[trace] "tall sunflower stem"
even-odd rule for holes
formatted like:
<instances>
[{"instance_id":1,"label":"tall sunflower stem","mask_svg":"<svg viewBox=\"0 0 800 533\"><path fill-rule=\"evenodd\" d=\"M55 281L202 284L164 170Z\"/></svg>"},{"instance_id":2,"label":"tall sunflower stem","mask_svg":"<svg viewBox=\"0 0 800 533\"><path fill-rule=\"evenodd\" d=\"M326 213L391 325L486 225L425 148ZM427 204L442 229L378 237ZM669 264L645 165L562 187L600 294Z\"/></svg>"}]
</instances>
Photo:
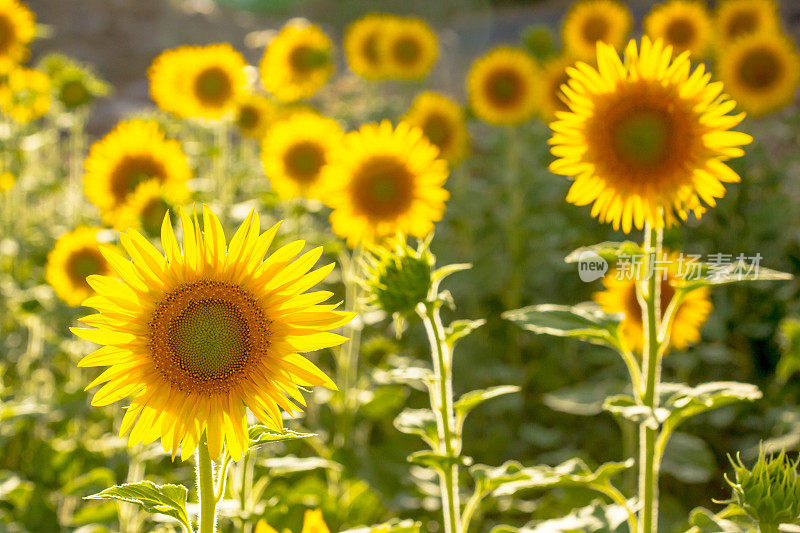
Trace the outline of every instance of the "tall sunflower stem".
<instances>
[{"instance_id":1,"label":"tall sunflower stem","mask_svg":"<svg viewBox=\"0 0 800 533\"><path fill-rule=\"evenodd\" d=\"M200 509L198 533L216 533L216 524L217 502L215 495L215 488L213 466L213 462L210 456L206 438L204 434L198 447L197 454L197 464L199 503Z\"/></svg>"},{"instance_id":2,"label":"tall sunflower stem","mask_svg":"<svg viewBox=\"0 0 800 533\"><path fill-rule=\"evenodd\" d=\"M434 301L419 305L418 312L423 321L430 344L435 376L435 392L432 396L432 408L435 414L440 444L440 451L452 463L439 471L442 506L445 533L462 533L460 497L459 492L457 458L460 453L460 443L456 443L455 417L453 403L452 378L452 360L450 348L446 342L439 310L440 302Z\"/></svg>"},{"instance_id":3,"label":"tall sunflower stem","mask_svg":"<svg viewBox=\"0 0 800 533\"><path fill-rule=\"evenodd\" d=\"M652 411L658 406L658 392L660 381L662 351L659 339L661 279L657 266L657 260L661 257L663 231L652 229L648 223L645 228L644 259L644 280L640 280L638 288L638 297L643 309L643 327L645 334L643 361L644 382L641 402ZM659 429L646 421L640 424L639 495L641 505L640 510L639 533L653 533L657 531L658 523L658 493L659 461L656 456L656 443Z\"/></svg>"},{"instance_id":4,"label":"tall sunflower stem","mask_svg":"<svg viewBox=\"0 0 800 533\"><path fill-rule=\"evenodd\" d=\"M341 388L342 410L341 416L344 422L339 432L337 446L344 446L352 434L355 388L357 380L357 372L360 347L361 328L355 319L346 325L343 334L349 340L341 347L337 361L337 373ZM360 287L357 278L357 271L362 249L358 248L349 256L341 258L343 280L345 287L345 310L349 312L359 312Z\"/></svg>"}]
</instances>

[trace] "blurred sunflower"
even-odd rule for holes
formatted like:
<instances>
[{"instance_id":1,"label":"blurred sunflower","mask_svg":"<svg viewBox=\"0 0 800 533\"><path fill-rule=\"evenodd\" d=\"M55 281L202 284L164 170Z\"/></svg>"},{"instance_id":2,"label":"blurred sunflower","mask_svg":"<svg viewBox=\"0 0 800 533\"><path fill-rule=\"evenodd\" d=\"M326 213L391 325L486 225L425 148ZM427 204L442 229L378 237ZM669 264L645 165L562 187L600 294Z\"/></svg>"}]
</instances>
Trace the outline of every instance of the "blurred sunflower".
<instances>
[{"instance_id":1,"label":"blurred sunflower","mask_svg":"<svg viewBox=\"0 0 800 533\"><path fill-rule=\"evenodd\" d=\"M44 57L38 64L38 68L49 76L52 82L55 98L65 111L73 111L91 104L95 98L107 96L111 91L111 86L98 77L90 66L81 64L68 57L58 53L51 53Z\"/></svg>"},{"instance_id":2,"label":"blurred sunflower","mask_svg":"<svg viewBox=\"0 0 800 533\"><path fill-rule=\"evenodd\" d=\"M330 159L331 154L341 142L343 132L335 120L307 111L301 111L275 123L270 129L261 146L261 159L265 174L269 180L274 191L283 199L302 197L324 200L320 192L321 170Z\"/></svg>"},{"instance_id":3,"label":"blurred sunflower","mask_svg":"<svg viewBox=\"0 0 800 533\"><path fill-rule=\"evenodd\" d=\"M293 102L313 96L328 80L334 72L333 49L330 38L315 24L293 24L286 24L281 31L272 39L266 48L260 63L260 74L262 86L281 102Z\"/></svg>"},{"instance_id":4,"label":"blurred sunflower","mask_svg":"<svg viewBox=\"0 0 800 533\"><path fill-rule=\"evenodd\" d=\"M563 55L555 56L547 60L541 65L540 72L540 76L542 88L542 94L539 106L539 112L543 119L548 122L556 118L556 112L561 111L570 111L563 99L564 97L561 86L569 82L569 78L566 69L575 63L572 59Z\"/></svg>"},{"instance_id":5,"label":"blurred sunflower","mask_svg":"<svg viewBox=\"0 0 800 533\"><path fill-rule=\"evenodd\" d=\"M35 15L25 4L15 0L0 0L0 73L5 73L15 66L27 60L29 55L28 45L33 40L36 31L35 24Z\"/></svg>"},{"instance_id":6,"label":"blurred sunflower","mask_svg":"<svg viewBox=\"0 0 800 533\"><path fill-rule=\"evenodd\" d=\"M692 72L687 52L672 60L671 49L658 40L654 43L645 35L639 49L633 40L627 45L624 63L611 45L598 43L598 70L582 62L568 69L570 84L562 87L572 111L561 114L550 126L554 133L550 140L552 154L559 158L550 165L551 172L575 178L566 200L577 205L593 204L591 215L628 233L634 227L641 229L646 221L655 228L673 225L693 211L698 218L705 210L701 201L713 207L726 191L724 183L739 182L739 176L724 163L745 153L740 147L753 141L748 134L729 130L744 119L744 113L727 115L736 105L722 94L723 83L711 83L702 63Z\"/></svg>"},{"instance_id":7,"label":"blurred sunflower","mask_svg":"<svg viewBox=\"0 0 800 533\"><path fill-rule=\"evenodd\" d=\"M16 183L17 179L15 175L10 172L6 171L4 172L0 172L0 192L6 192L12 189Z\"/></svg>"},{"instance_id":8,"label":"blurred sunflower","mask_svg":"<svg viewBox=\"0 0 800 533\"><path fill-rule=\"evenodd\" d=\"M424 91L417 96L409 109L401 119L413 126L421 128L427 139L434 145L439 148L440 156L445 159L453 166L462 161L469 151L469 140L464 113L459 105L444 95L429 91Z\"/></svg>"},{"instance_id":9,"label":"blurred sunflower","mask_svg":"<svg viewBox=\"0 0 800 533\"><path fill-rule=\"evenodd\" d=\"M98 233L103 228L81 226L61 236L56 242L53 249L49 252L45 269L45 278L47 282L54 290L57 296L70 306L78 306L90 295L91 289L85 278L93 274L108 275L112 272L108 262L100 252L98 240Z\"/></svg>"},{"instance_id":10,"label":"blurred sunflower","mask_svg":"<svg viewBox=\"0 0 800 533\"><path fill-rule=\"evenodd\" d=\"M636 280L618 277L617 271L610 271L603 279L604 291L594 293L592 297L606 313L625 313L625 318L622 323L622 332L630 348L640 352L644 345L644 334L641 310L636 293ZM684 351L689 345L700 341L700 330L705 323L713 308L709 287L703 287L686 293L677 305L676 312L670 334L670 346ZM665 281L661 283L660 306L663 315L676 292L675 287L682 281L678 276L678 254L673 253L668 256L667 261L668 266Z\"/></svg>"},{"instance_id":11,"label":"blurred sunflower","mask_svg":"<svg viewBox=\"0 0 800 533\"><path fill-rule=\"evenodd\" d=\"M436 35L427 23L421 19L414 17L392 17L381 30L385 33L378 42L379 50L379 56L384 62L386 74L389 78L406 79L422 79L429 73L438 56L438 44Z\"/></svg>"},{"instance_id":12,"label":"blurred sunflower","mask_svg":"<svg viewBox=\"0 0 800 533\"><path fill-rule=\"evenodd\" d=\"M263 95L253 93L249 93L238 100L236 105L235 116L235 122L243 136L259 140L263 138L268 128L276 113L276 107L272 100Z\"/></svg>"},{"instance_id":13,"label":"blurred sunflower","mask_svg":"<svg viewBox=\"0 0 800 533\"><path fill-rule=\"evenodd\" d=\"M124 231L131 229L143 231L149 237L156 237L160 234L161 224L166 213L173 207L173 203L167 196L163 186L158 180L152 179L138 184L135 189L118 208L113 227L118 231Z\"/></svg>"},{"instance_id":14,"label":"blurred sunflower","mask_svg":"<svg viewBox=\"0 0 800 533\"><path fill-rule=\"evenodd\" d=\"M529 120L535 112L541 91L537 65L532 57L523 50L509 47L501 46L490 51L475 61L470 69L467 79L467 87L470 104L474 112L482 121L497 125L515 125Z\"/></svg>"},{"instance_id":15,"label":"blurred sunflower","mask_svg":"<svg viewBox=\"0 0 800 533\"><path fill-rule=\"evenodd\" d=\"M130 120L122 122L103 138L92 145L85 163L84 186L85 193L89 200L100 209L101 214L105 222L113 225L119 215L119 208L127 201L138 185L146 181L155 180L163 187L164 193L171 203L181 203L188 198L187 181L193 176L187 158L177 140L167 139L159 125L155 121Z\"/></svg>"},{"instance_id":16,"label":"blurred sunflower","mask_svg":"<svg viewBox=\"0 0 800 533\"><path fill-rule=\"evenodd\" d=\"M25 124L44 115L49 110L51 102L51 82L47 75L37 70L22 67L18 67L11 70L8 74L5 84L0 85L0 111L9 116L17 123Z\"/></svg>"},{"instance_id":17,"label":"blurred sunflower","mask_svg":"<svg viewBox=\"0 0 800 533\"><path fill-rule=\"evenodd\" d=\"M247 65L242 55L227 43L202 46L186 46L164 52L155 59L148 72L151 86L151 96L162 109L183 117L218 119L223 117L233 109L236 102L246 92L248 83L245 69Z\"/></svg>"},{"instance_id":18,"label":"blurred sunflower","mask_svg":"<svg viewBox=\"0 0 800 533\"><path fill-rule=\"evenodd\" d=\"M618 49L623 46L631 29L632 19L630 12L624 5L616 0L581 0L573 5L565 17L562 27L562 41L566 52L570 55L580 59L589 60L595 57L596 42L605 42Z\"/></svg>"},{"instance_id":19,"label":"blurred sunflower","mask_svg":"<svg viewBox=\"0 0 800 533\"><path fill-rule=\"evenodd\" d=\"M313 510L307 509L305 512L303 525L301 533L330 533L329 527L325 524L321 509ZM277 533L277 531L269 525L264 519L260 519L256 525L254 533Z\"/></svg>"},{"instance_id":20,"label":"blurred sunflower","mask_svg":"<svg viewBox=\"0 0 800 533\"><path fill-rule=\"evenodd\" d=\"M760 116L779 109L792 102L800 79L800 57L793 42L789 38L779 34L764 32L741 37L730 44L716 56L720 79L725 83L726 90L751 116Z\"/></svg>"},{"instance_id":21,"label":"blurred sunflower","mask_svg":"<svg viewBox=\"0 0 800 533\"><path fill-rule=\"evenodd\" d=\"M180 209L184 247L180 250L168 215L164 218L161 241L166 257L134 229L120 235L121 243L133 260L110 248L100 249L114 269L115 276L90 276L87 281L97 293L84 302L99 312L80 319L92 329L71 328L77 336L104 346L80 360L81 367L108 366L86 389L105 383L94 395L91 405L102 406L133 396L122 422L120 436L130 432L129 444L148 443L160 438L164 450L185 459L191 456L204 434L212 459L218 458L224 445L233 460L239 460L248 446L246 407L263 423L275 431L283 431L281 408L290 414L306 404L299 388L322 385L335 390L334 382L299 353L340 345L347 338L328 332L350 321L353 314L335 311L336 305L320 304L332 295L326 291L305 293L332 272L333 264L309 272L322 255L321 246L298 257L305 241L288 243L264 261L264 256L277 232L279 223L262 234L258 215L252 210L228 245L221 224L212 211L203 206L203 234L196 213L193 218Z\"/></svg>"},{"instance_id":22,"label":"blurred sunflower","mask_svg":"<svg viewBox=\"0 0 800 533\"><path fill-rule=\"evenodd\" d=\"M725 51L728 44L743 36L764 32L778 32L780 27L777 4L772 0L723 0L718 3L715 15L715 23L717 47L720 52Z\"/></svg>"},{"instance_id":23,"label":"blurred sunflower","mask_svg":"<svg viewBox=\"0 0 800 533\"><path fill-rule=\"evenodd\" d=\"M388 120L377 124L363 125L359 130L347 134L337 149L333 151L330 162L323 168L322 177L325 188L323 192L325 200L333 209L330 218L334 232L347 240L348 245L353 247L363 242L373 242L400 232L417 237L424 237L433 230L434 223L442 218L449 193L442 187L448 176L447 163L438 157L438 149L425 138L421 129L402 122L395 129Z\"/></svg>"},{"instance_id":24,"label":"blurred sunflower","mask_svg":"<svg viewBox=\"0 0 800 533\"><path fill-rule=\"evenodd\" d=\"M387 25L393 20L394 16L383 14L369 14L352 22L345 31L343 45L349 67L354 72L365 79L374 80L383 78L387 75L385 63L381 53L380 41L384 38Z\"/></svg>"},{"instance_id":25,"label":"blurred sunflower","mask_svg":"<svg viewBox=\"0 0 800 533\"><path fill-rule=\"evenodd\" d=\"M705 3L697 0L671 0L668 2L655 6L645 19L644 24L645 33L653 40L660 38L668 45L673 46L673 51L676 55L688 50L696 57L704 56L710 44L713 30L709 13Z\"/></svg>"}]
</instances>

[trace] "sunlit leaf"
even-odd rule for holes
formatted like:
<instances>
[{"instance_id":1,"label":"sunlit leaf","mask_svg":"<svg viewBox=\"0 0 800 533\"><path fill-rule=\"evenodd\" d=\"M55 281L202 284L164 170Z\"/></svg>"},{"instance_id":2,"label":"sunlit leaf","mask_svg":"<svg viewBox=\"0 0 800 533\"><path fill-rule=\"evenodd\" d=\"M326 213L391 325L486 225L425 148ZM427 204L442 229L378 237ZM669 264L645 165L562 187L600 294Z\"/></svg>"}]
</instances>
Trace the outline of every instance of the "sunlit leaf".
<instances>
[{"instance_id":1,"label":"sunlit leaf","mask_svg":"<svg viewBox=\"0 0 800 533\"><path fill-rule=\"evenodd\" d=\"M580 261L587 252L594 253L610 263L616 262L621 257L628 257L641 256L644 252L637 243L631 241L619 242L614 242L608 241L593 245L579 248L570 253L564 260L568 263L575 263Z\"/></svg>"},{"instance_id":2,"label":"sunlit leaf","mask_svg":"<svg viewBox=\"0 0 800 533\"><path fill-rule=\"evenodd\" d=\"M83 499L112 499L137 504L149 513L158 513L173 517L186 526L190 523L186 508L188 490L183 485L157 485L148 481L113 486L93 495L87 496Z\"/></svg>"},{"instance_id":3,"label":"sunlit leaf","mask_svg":"<svg viewBox=\"0 0 800 533\"><path fill-rule=\"evenodd\" d=\"M706 483L712 480L717 473L717 462L712 450L704 440L692 435L680 432L675 432L671 436L661 463L662 471L671 475L683 483L692 484Z\"/></svg>"},{"instance_id":4,"label":"sunlit leaf","mask_svg":"<svg viewBox=\"0 0 800 533\"><path fill-rule=\"evenodd\" d=\"M504 312L501 316L505 319L515 322L525 329L535 333L566 337L573 337L600 344L614 345L620 324L625 315L620 314L609 314L602 311L598 305L591 302L587 302L574 306L568 306L548 304L537 305L515 310Z\"/></svg>"},{"instance_id":5,"label":"sunlit leaf","mask_svg":"<svg viewBox=\"0 0 800 533\"><path fill-rule=\"evenodd\" d=\"M468 466L472 463L472 459L466 456L450 457L446 455L440 454L430 451L420 451L410 454L407 459L410 463L434 469L439 471L443 471L455 464L464 466Z\"/></svg>"},{"instance_id":6,"label":"sunlit leaf","mask_svg":"<svg viewBox=\"0 0 800 533\"><path fill-rule=\"evenodd\" d=\"M249 448L254 449L272 443L312 437L316 436L316 434L298 432L288 429L283 432L278 432L266 427L262 425L254 425L249 428Z\"/></svg>"},{"instance_id":7,"label":"sunlit leaf","mask_svg":"<svg viewBox=\"0 0 800 533\"><path fill-rule=\"evenodd\" d=\"M485 324L486 320L480 319L482 320L456 320L450 323L445 329L445 339L447 344L452 348L461 339L467 336Z\"/></svg>"},{"instance_id":8,"label":"sunlit leaf","mask_svg":"<svg viewBox=\"0 0 800 533\"><path fill-rule=\"evenodd\" d=\"M394 426L400 431L404 433L418 435L433 448L438 444L438 433L436 421L434 413L429 409L404 409L394 420Z\"/></svg>"},{"instance_id":9,"label":"sunlit leaf","mask_svg":"<svg viewBox=\"0 0 800 533\"><path fill-rule=\"evenodd\" d=\"M516 461L508 461L500 466L495 467L479 464L470 467L469 471L475 481L478 493L489 493L506 484L526 479L527 475L524 471L524 466L520 463Z\"/></svg>"},{"instance_id":10,"label":"sunlit leaf","mask_svg":"<svg viewBox=\"0 0 800 533\"><path fill-rule=\"evenodd\" d=\"M517 481L504 484L495 491L495 495L509 495L524 489L540 489L551 488L559 486L584 487L591 485L604 485L610 483L610 478L629 468L634 464L632 459L622 462L609 462L602 465L593 471L581 459L573 458L555 467L544 465L524 468L521 472L525 477Z\"/></svg>"},{"instance_id":11,"label":"sunlit leaf","mask_svg":"<svg viewBox=\"0 0 800 533\"><path fill-rule=\"evenodd\" d=\"M625 508L620 505L612 504L605 504L599 501L594 501L588 506L573 510L568 514L560 518L532 522L520 528L509 526L498 526L492 529L490 533L571 533L575 532L614 533L628 531L626 525L628 514Z\"/></svg>"}]
</instances>

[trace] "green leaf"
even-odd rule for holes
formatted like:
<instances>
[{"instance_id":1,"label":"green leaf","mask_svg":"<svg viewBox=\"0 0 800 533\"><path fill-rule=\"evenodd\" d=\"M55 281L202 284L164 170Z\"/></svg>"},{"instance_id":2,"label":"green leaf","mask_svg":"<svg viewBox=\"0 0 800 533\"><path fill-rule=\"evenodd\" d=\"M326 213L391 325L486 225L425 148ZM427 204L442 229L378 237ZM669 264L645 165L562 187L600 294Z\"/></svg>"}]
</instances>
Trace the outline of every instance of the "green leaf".
<instances>
[{"instance_id":1,"label":"green leaf","mask_svg":"<svg viewBox=\"0 0 800 533\"><path fill-rule=\"evenodd\" d=\"M605 399L614 393L629 387L629 383L616 379L594 379L596 380L567 387L545 394L542 399L544 404L554 411L581 416L594 416L603 412Z\"/></svg>"},{"instance_id":2,"label":"green leaf","mask_svg":"<svg viewBox=\"0 0 800 533\"><path fill-rule=\"evenodd\" d=\"M746 519L746 513L736 505L730 505L716 514L705 508L699 507L692 510L689 519L689 523L700 530L700 533L748 533L754 530Z\"/></svg>"},{"instance_id":3,"label":"green leaf","mask_svg":"<svg viewBox=\"0 0 800 533\"><path fill-rule=\"evenodd\" d=\"M627 531L626 524L628 513L626 509L620 505L614 504L605 504L599 501L594 501L588 506L574 510L565 516L558 518L531 522L521 528L509 526L498 526L492 529L490 533L572 533L577 532L610 533L620 533Z\"/></svg>"},{"instance_id":4,"label":"green leaf","mask_svg":"<svg viewBox=\"0 0 800 533\"><path fill-rule=\"evenodd\" d=\"M756 385L736 382L710 382L693 387L683 384L665 383L661 385L661 396L666 398L663 404L670 414L663 421L666 432L670 433L684 421L691 417L706 411L745 401L755 401L761 398L762 394Z\"/></svg>"},{"instance_id":5,"label":"green leaf","mask_svg":"<svg viewBox=\"0 0 800 533\"><path fill-rule=\"evenodd\" d=\"M139 482L113 486L93 495L87 496L83 499L112 499L140 505L146 512L163 514L175 518L190 530L190 522L186 507L188 490L183 485L157 485L149 481Z\"/></svg>"},{"instance_id":6,"label":"green leaf","mask_svg":"<svg viewBox=\"0 0 800 533\"><path fill-rule=\"evenodd\" d=\"M454 404L454 409L457 417L461 418L465 418L467 414L480 405L490 399L504 395L515 393L520 391L520 387L512 385L501 385L484 389L476 390L468 392L461 396Z\"/></svg>"},{"instance_id":7,"label":"green leaf","mask_svg":"<svg viewBox=\"0 0 800 533\"><path fill-rule=\"evenodd\" d=\"M450 323L450 325L445 328L445 338L446 342L451 348L454 347L457 342L485 324L486 320L483 319L479 320L456 320Z\"/></svg>"},{"instance_id":8,"label":"green leaf","mask_svg":"<svg viewBox=\"0 0 800 533\"><path fill-rule=\"evenodd\" d=\"M366 391L359 395L368 400L359 407L358 412L359 416L369 420L376 421L383 420L393 417L402 407L405 403L409 392L407 388L394 384L374 388L372 391Z\"/></svg>"},{"instance_id":9,"label":"green leaf","mask_svg":"<svg viewBox=\"0 0 800 533\"><path fill-rule=\"evenodd\" d=\"M663 408L657 408L654 410L647 406L635 402L633 398L627 395L617 395L606 398L602 408L614 415L631 421L637 424L644 424L653 429L657 429L662 422L667 418L669 412Z\"/></svg>"},{"instance_id":10,"label":"green leaf","mask_svg":"<svg viewBox=\"0 0 800 533\"><path fill-rule=\"evenodd\" d=\"M426 390L431 384L435 382L435 377L433 371L427 368L421 367L409 366L407 367L394 368L387 371L376 369L373 374L373 378L380 383L399 383L408 385L421 390Z\"/></svg>"},{"instance_id":11,"label":"green leaf","mask_svg":"<svg viewBox=\"0 0 800 533\"><path fill-rule=\"evenodd\" d=\"M676 432L671 437L667 446L661 465L662 471L671 475L683 483L692 484L706 483L712 480L717 473L717 465L715 456L706 442L701 438L681 432Z\"/></svg>"},{"instance_id":12,"label":"green leaf","mask_svg":"<svg viewBox=\"0 0 800 533\"><path fill-rule=\"evenodd\" d=\"M696 274L692 273L692 278L696 277L698 279L686 279L681 285L684 290L689 291L705 286L715 286L741 282L758 281L791 280L794 275L753 264L740 263L734 260L732 263L719 265L707 263L699 263Z\"/></svg>"},{"instance_id":13,"label":"green leaf","mask_svg":"<svg viewBox=\"0 0 800 533\"><path fill-rule=\"evenodd\" d=\"M492 467L485 465L479 464L472 466L469 470L476 484L476 492L481 493L489 493L506 484L526 479L527 474L523 472L524 468L522 464L516 461L509 461L498 467Z\"/></svg>"},{"instance_id":14,"label":"green leaf","mask_svg":"<svg viewBox=\"0 0 800 533\"><path fill-rule=\"evenodd\" d=\"M325 469L335 471L340 471L344 468L340 463L319 457L298 457L290 454L286 456L262 458L257 463L269 469L271 474L277 477L283 475L301 472L307 472L319 469Z\"/></svg>"},{"instance_id":15,"label":"green leaf","mask_svg":"<svg viewBox=\"0 0 800 533\"><path fill-rule=\"evenodd\" d=\"M624 317L624 314L609 314L602 311L598 305L591 302L587 302L574 306L568 306L548 304L532 306L520 309L504 312L501 316L505 319L515 322L525 329L535 333L566 337L573 337L599 344L615 346L620 324Z\"/></svg>"},{"instance_id":16,"label":"green leaf","mask_svg":"<svg viewBox=\"0 0 800 533\"><path fill-rule=\"evenodd\" d=\"M430 468L439 471L444 471L454 464L465 466L469 466L472 462L471 458L467 456L452 457L430 451L420 451L410 454L407 459L410 463Z\"/></svg>"},{"instance_id":17,"label":"green leaf","mask_svg":"<svg viewBox=\"0 0 800 533\"><path fill-rule=\"evenodd\" d=\"M524 468L521 472L524 478L514 482L507 483L497 489L494 494L498 496L511 494L524 489L546 489L563 486L596 488L602 486L610 486L610 478L627 469L633 465L633 458L623 462L610 462L602 465L593 471L581 459L573 458L555 467L544 465Z\"/></svg>"},{"instance_id":18,"label":"green leaf","mask_svg":"<svg viewBox=\"0 0 800 533\"><path fill-rule=\"evenodd\" d=\"M791 376L800 370L800 319L797 317L787 317L780 321L779 327L778 342L780 348L781 356L776 367L775 375L777 379L781 384L785 384Z\"/></svg>"},{"instance_id":19,"label":"green leaf","mask_svg":"<svg viewBox=\"0 0 800 533\"><path fill-rule=\"evenodd\" d=\"M431 448L435 448L438 443L438 431L434 413L429 409L404 409L394 420L394 426L400 431L407 434L412 434L420 436Z\"/></svg>"},{"instance_id":20,"label":"green leaf","mask_svg":"<svg viewBox=\"0 0 800 533\"><path fill-rule=\"evenodd\" d=\"M281 433L273 430L262 425L254 425L249 428L249 448L254 449L272 443L312 437L316 436L316 434L298 432L288 429Z\"/></svg>"},{"instance_id":21,"label":"green leaf","mask_svg":"<svg viewBox=\"0 0 800 533\"><path fill-rule=\"evenodd\" d=\"M582 255L587 252L590 252L598 255L610 263L616 262L621 256L626 256L630 257L644 254L643 251L637 243L631 241L619 242L614 242L609 241L576 249L565 258L565 262L570 263L575 263L580 261Z\"/></svg>"}]
</instances>

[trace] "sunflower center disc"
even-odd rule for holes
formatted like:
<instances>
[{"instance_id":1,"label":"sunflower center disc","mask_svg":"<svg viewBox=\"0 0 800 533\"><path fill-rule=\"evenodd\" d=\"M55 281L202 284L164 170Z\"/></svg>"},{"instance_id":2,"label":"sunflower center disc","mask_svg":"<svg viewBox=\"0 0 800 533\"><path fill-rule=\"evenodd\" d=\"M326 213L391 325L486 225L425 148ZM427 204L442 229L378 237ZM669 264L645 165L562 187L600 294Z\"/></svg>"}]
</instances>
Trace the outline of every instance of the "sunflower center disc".
<instances>
[{"instance_id":1,"label":"sunflower center disc","mask_svg":"<svg viewBox=\"0 0 800 533\"><path fill-rule=\"evenodd\" d=\"M291 147L286 153L284 157L284 165L295 180L302 182L312 181L317 175L320 169L324 165L325 161L323 152L317 144L312 142L300 142Z\"/></svg>"},{"instance_id":2,"label":"sunflower center disc","mask_svg":"<svg viewBox=\"0 0 800 533\"><path fill-rule=\"evenodd\" d=\"M661 161L666 157L669 145L670 126L669 119L661 113L647 110L622 118L613 131L615 147L622 158L640 166L652 165Z\"/></svg>"},{"instance_id":3,"label":"sunflower center disc","mask_svg":"<svg viewBox=\"0 0 800 533\"><path fill-rule=\"evenodd\" d=\"M416 63L419 58L420 52L419 43L414 39L410 37L404 37L396 41L393 48L393 52L396 59L403 65L412 65Z\"/></svg>"},{"instance_id":4,"label":"sunflower center disc","mask_svg":"<svg viewBox=\"0 0 800 533\"><path fill-rule=\"evenodd\" d=\"M88 286L86 279L88 276L100 273L101 266L106 262L98 250L91 248L85 248L74 253L70 258L67 267L67 271L70 278L75 284Z\"/></svg>"},{"instance_id":5,"label":"sunflower center disc","mask_svg":"<svg viewBox=\"0 0 800 533\"><path fill-rule=\"evenodd\" d=\"M169 206L160 196L149 201L144 207L141 212L141 221L142 227L147 234L151 236L159 236L161 227L165 213L169 210Z\"/></svg>"},{"instance_id":6,"label":"sunflower center disc","mask_svg":"<svg viewBox=\"0 0 800 533\"><path fill-rule=\"evenodd\" d=\"M87 103L90 99L90 95L85 85L79 80L70 80L63 85L60 92L60 99L65 106L71 109Z\"/></svg>"},{"instance_id":7,"label":"sunflower center disc","mask_svg":"<svg viewBox=\"0 0 800 533\"><path fill-rule=\"evenodd\" d=\"M681 18L675 20L670 23L666 30L666 36L670 43L681 46L686 47L693 41L695 33L694 26L690 20Z\"/></svg>"},{"instance_id":8,"label":"sunflower center disc","mask_svg":"<svg viewBox=\"0 0 800 533\"><path fill-rule=\"evenodd\" d=\"M430 142L441 148L448 143L450 136L450 128L447 120L440 115L432 114L427 119L423 128L423 132Z\"/></svg>"},{"instance_id":9,"label":"sunflower center disc","mask_svg":"<svg viewBox=\"0 0 800 533\"><path fill-rule=\"evenodd\" d=\"M754 90L762 90L771 88L781 75L781 65L772 51L766 48L756 48L747 53L742 59L739 68L739 77L743 84Z\"/></svg>"},{"instance_id":10,"label":"sunflower center disc","mask_svg":"<svg viewBox=\"0 0 800 533\"><path fill-rule=\"evenodd\" d=\"M205 103L213 105L220 105L228 100L232 92L231 82L226 72L222 69L218 67L210 67L199 74L195 80L195 93L199 99Z\"/></svg>"},{"instance_id":11,"label":"sunflower center disc","mask_svg":"<svg viewBox=\"0 0 800 533\"><path fill-rule=\"evenodd\" d=\"M413 178L404 164L393 157L381 156L366 161L356 173L353 184L353 200L359 211L374 219L391 219L406 211L412 200L413 190Z\"/></svg>"},{"instance_id":12,"label":"sunflower center disc","mask_svg":"<svg viewBox=\"0 0 800 533\"><path fill-rule=\"evenodd\" d=\"M258 124L259 112L252 106L243 106L239 111L237 119L237 125L241 128L246 130L254 128Z\"/></svg>"},{"instance_id":13,"label":"sunflower center disc","mask_svg":"<svg viewBox=\"0 0 800 533\"><path fill-rule=\"evenodd\" d=\"M8 52L15 39L14 27L11 21L5 16L0 16L0 54L4 54Z\"/></svg>"},{"instance_id":14,"label":"sunflower center disc","mask_svg":"<svg viewBox=\"0 0 800 533\"><path fill-rule=\"evenodd\" d=\"M380 61L378 49L378 41L379 37L377 33L372 33L364 39L362 46L362 54L367 63L374 66L379 64Z\"/></svg>"},{"instance_id":15,"label":"sunflower center disc","mask_svg":"<svg viewBox=\"0 0 800 533\"><path fill-rule=\"evenodd\" d=\"M162 164L148 156L142 155L136 155L134 156L127 156L120 161L112 173L111 186L111 192L117 203L123 202L128 195L135 190L140 183L153 179L162 182L166 173Z\"/></svg>"},{"instance_id":16,"label":"sunflower center disc","mask_svg":"<svg viewBox=\"0 0 800 533\"><path fill-rule=\"evenodd\" d=\"M298 46L291 52L289 61L295 71L305 74L323 66L328 62L328 55L325 51L316 49L308 46Z\"/></svg>"},{"instance_id":17,"label":"sunflower center disc","mask_svg":"<svg viewBox=\"0 0 800 533\"><path fill-rule=\"evenodd\" d=\"M593 15L586 19L582 28L582 33L585 40L589 43L593 44L597 41L601 40L605 40L608 30L608 22L604 17L597 15Z\"/></svg>"},{"instance_id":18,"label":"sunflower center disc","mask_svg":"<svg viewBox=\"0 0 800 533\"><path fill-rule=\"evenodd\" d=\"M522 92L521 87L521 81L518 73L510 69L499 69L490 76L487 81L486 93L489 99L496 105L502 107L511 107L515 105L520 98Z\"/></svg>"},{"instance_id":19,"label":"sunflower center disc","mask_svg":"<svg viewBox=\"0 0 800 533\"><path fill-rule=\"evenodd\" d=\"M757 29L757 18L758 16L756 12L747 10L743 10L734 14L729 21L727 28L727 34L729 38L733 38L752 33Z\"/></svg>"}]
</instances>

